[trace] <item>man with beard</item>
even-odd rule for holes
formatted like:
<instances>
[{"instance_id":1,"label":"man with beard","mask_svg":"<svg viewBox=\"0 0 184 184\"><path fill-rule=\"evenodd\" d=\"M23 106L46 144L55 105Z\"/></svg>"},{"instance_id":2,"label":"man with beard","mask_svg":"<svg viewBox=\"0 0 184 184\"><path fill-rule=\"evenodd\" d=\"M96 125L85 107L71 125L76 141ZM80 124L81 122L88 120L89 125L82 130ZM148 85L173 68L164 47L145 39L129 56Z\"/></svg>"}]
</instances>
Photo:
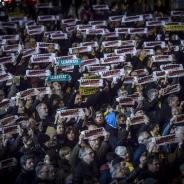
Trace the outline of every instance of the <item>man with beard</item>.
<instances>
[{"instance_id":1,"label":"man with beard","mask_svg":"<svg viewBox=\"0 0 184 184\"><path fill-rule=\"evenodd\" d=\"M31 155L23 155L20 160L20 162L22 169L21 173L20 173L16 179L15 184L32 184L33 181L35 177L34 165L35 167L33 156Z\"/></svg>"}]
</instances>

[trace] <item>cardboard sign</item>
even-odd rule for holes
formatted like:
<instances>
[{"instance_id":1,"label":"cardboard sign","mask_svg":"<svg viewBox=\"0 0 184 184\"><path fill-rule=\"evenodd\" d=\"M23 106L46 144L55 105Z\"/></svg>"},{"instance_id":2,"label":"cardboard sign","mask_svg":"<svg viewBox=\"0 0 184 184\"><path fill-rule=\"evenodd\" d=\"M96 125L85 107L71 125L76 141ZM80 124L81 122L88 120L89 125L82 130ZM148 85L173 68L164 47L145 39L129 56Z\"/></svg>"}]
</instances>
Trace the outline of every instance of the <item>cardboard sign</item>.
<instances>
[{"instance_id":1,"label":"cardboard sign","mask_svg":"<svg viewBox=\"0 0 184 184\"><path fill-rule=\"evenodd\" d=\"M117 32L119 34L128 34L128 28L115 28L115 32Z\"/></svg>"},{"instance_id":2,"label":"cardboard sign","mask_svg":"<svg viewBox=\"0 0 184 184\"><path fill-rule=\"evenodd\" d=\"M107 22L105 21L89 21L89 25L94 26L94 25L103 26L107 26Z\"/></svg>"},{"instance_id":3,"label":"cardboard sign","mask_svg":"<svg viewBox=\"0 0 184 184\"><path fill-rule=\"evenodd\" d=\"M106 4L103 4L99 5L95 5L91 6L93 7L93 10L98 11L104 11L105 9L105 11L109 10L109 6Z\"/></svg>"},{"instance_id":4,"label":"cardboard sign","mask_svg":"<svg viewBox=\"0 0 184 184\"><path fill-rule=\"evenodd\" d=\"M110 67L111 66L89 66L87 68L89 73L90 72L96 72L96 73L100 72L109 71Z\"/></svg>"},{"instance_id":5,"label":"cardboard sign","mask_svg":"<svg viewBox=\"0 0 184 184\"><path fill-rule=\"evenodd\" d=\"M143 15L129 16L124 15L122 18L122 23L133 22L137 22L144 21Z\"/></svg>"},{"instance_id":6,"label":"cardboard sign","mask_svg":"<svg viewBox=\"0 0 184 184\"><path fill-rule=\"evenodd\" d=\"M80 85L80 87L102 87L103 85L103 80L101 79L81 79L80 81L79 79Z\"/></svg>"},{"instance_id":7,"label":"cardboard sign","mask_svg":"<svg viewBox=\"0 0 184 184\"><path fill-rule=\"evenodd\" d=\"M32 26L27 26L26 29L27 29L27 33L30 35L38 35L43 33L45 29L46 28L42 25L30 25Z\"/></svg>"},{"instance_id":8,"label":"cardboard sign","mask_svg":"<svg viewBox=\"0 0 184 184\"><path fill-rule=\"evenodd\" d=\"M12 75L8 73L3 73L5 74L0 74L0 82L8 81L9 80L13 79L13 76Z\"/></svg>"},{"instance_id":9,"label":"cardboard sign","mask_svg":"<svg viewBox=\"0 0 184 184\"><path fill-rule=\"evenodd\" d=\"M152 62L155 63L153 62L158 63L165 63L166 61L166 63L174 61L173 60L173 59L172 55L154 55L156 56L152 56Z\"/></svg>"},{"instance_id":10,"label":"cardboard sign","mask_svg":"<svg viewBox=\"0 0 184 184\"><path fill-rule=\"evenodd\" d=\"M50 82L59 82L70 81L71 80L71 76L68 74L57 74L59 75L54 75L48 76L47 80Z\"/></svg>"},{"instance_id":11,"label":"cardboard sign","mask_svg":"<svg viewBox=\"0 0 184 184\"><path fill-rule=\"evenodd\" d=\"M137 115L139 116L134 116L130 118L130 124L131 126L140 124L144 124L147 123L148 120L145 115Z\"/></svg>"},{"instance_id":12,"label":"cardboard sign","mask_svg":"<svg viewBox=\"0 0 184 184\"><path fill-rule=\"evenodd\" d=\"M94 27L91 25L76 25L77 30L83 33L85 33L87 29L92 29Z\"/></svg>"},{"instance_id":13,"label":"cardboard sign","mask_svg":"<svg viewBox=\"0 0 184 184\"><path fill-rule=\"evenodd\" d=\"M165 21L158 20L156 21L146 21L146 26L149 27L159 27L165 25Z\"/></svg>"},{"instance_id":14,"label":"cardboard sign","mask_svg":"<svg viewBox=\"0 0 184 184\"><path fill-rule=\"evenodd\" d=\"M50 38L52 40L64 40L68 39L68 37L67 33L51 33Z\"/></svg>"},{"instance_id":15,"label":"cardboard sign","mask_svg":"<svg viewBox=\"0 0 184 184\"><path fill-rule=\"evenodd\" d=\"M161 21L170 22L171 21L171 17L156 17L156 21Z\"/></svg>"},{"instance_id":16,"label":"cardboard sign","mask_svg":"<svg viewBox=\"0 0 184 184\"><path fill-rule=\"evenodd\" d=\"M121 40L116 40L114 41L103 41L102 44L103 47L113 47L114 48L122 46L121 45Z\"/></svg>"},{"instance_id":17,"label":"cardboard sign","mask_svg":"<svg viewBox=\"0 0 184 184\"><path fill-rule=\"evenodd\" d=\"M116 16L111 16L109 17L109 21L114 22L121 22L123 15L118 15Z\"/></svg>"},{"instance_id":18,"label":"cardboard sign","mask_svg":"<svg viewBox=\"0 0 184 184\"><path fill-rule=\"evenodd\" d=\"M8 126L4 126L2 129L2 131L4 135L9 134L18 134L19 130L18 129L18 125L12 125Z\"/></svg>"},{"instance_id":19,"label":"cardboard sign","mask_svg":"<svg viewBox=\"0 0 184 184\"><path fill-rule=\"evenodd\" d=\"M57 61L57 65L61 67L64 66L69 66L80 65L81 64L81 60L79 59L58 59L57 57L56 63Z\"/></svg>"},{"instance_id":20,"label":"cardboard sign","mask_svg":"<svg viewBox=\"0 0 184 184\"><path fill-rule=\"evenodd\" d=\"M157 79L152 75L147 75L149 76L139 77L138 80L138 84L142 84L140 85L145 84L155 82Z\"/></svg>"},{"instance_id":21,"label":"cardboard sign","mask_svg":"<svg viewBox=\"0 0 184 184\"><path fill-rule=\"evenodd\" d=\"M93 87L79 87L79 91L80 95L85 96L87 96L92 95L97 93L98 89L99 88Z\"/></svg>"},{"instance_id":22,"label":"cardboard sign","mask_svg":"<svg viewBox=\"0 0 184 184\"><path fill-rule=\"evenodd\" d=\"M50 31L44 32L44 37L46 37L46 38L51 36L53 34L62 34L64 32L62 31L58 31L60 30L56 31Z\"/></svg>"},{"instance_id":23,"label":"cardboard sign","mask_svg":"<svg viewBox=\"0 0 184 184\"><path fill-rule=\"evenodd\" d=\"M75 55L66 55L68 56L64 56L56 57L55 59L55 63L57 66L58 62L56 61L63 60L70 60L77 59L77 56Z\"/></svg>"},{"instance_id":24,"label":"cardboard sign","mask_svg":"<svg viewBox=\"0 0 184 184\"><path fill-rule=\"evenodd\" d=\"M120 55L136 55L137 51L135 47L130 47L126 48L116 49L114 50L115 54Z\"/></svg>"},{"instance_id":25,"label":"cardboard sign","mask_svg":"<svg viewBox=\"0 0 184 184\"><path fill-rule=\"evenodd\" d=\"M1 35L0 38L1 39L8 41L17 41L21 38L20 37L17 33L16 35Z\"/></svg>"},{"instance_id":26,"label":"cardboard sign","mask_svg":"<svg viewBox=\"0 0 184 184\"><path fill-rule=\"evenodd\" d=\"M0 120L0 125L4 127L4 126L8 126L13 124L18 120L18 116L14 115L12 116L11 116L4 118Z\"/></svg>"},{"instance_id":27,"label":"cardboard sign","mask_svg":"<svg viewBox=\"0 0 184 184\"><path fill-rule=\"evenodd\" d=\"M22 46L19 44L14 44L12 45L3 45L2 48L4 52L9 53L13 53L17 52L20 53L22 49Z\"/></svg>"},{"instance_id":28,"label":"cardboard sign","mask_svg":"<svg viewBox=\"0 0 184 184\"><path fill-rule=\"evenodd\" d=\"M122 97L124 96L116 98L116 101L123 107L133 107L135 104L135 100L133 98L129 97Z\"/></svg>"},{"instance_id":29,"label":"cardboard sign","mask_svg":"<svg viewBox=\"0 0 184 184\"><path fill-rule=\"evenodd\" d=\"M119 77L118 78L123 76L124 74L124 69L114 69L116 70L112 70L101 72L99 73L103 79L111 78L115 77Z\"/></svg>"},{"instance_id":30,"label":"cardboard sign","mask_svg":"<svg viewBox=\"0 0 184 184\"><path fill-rule=\"evenodd\" d=\"M90 52L91 54L92 50L92 47L90 46L85 46L81 47L77 47L69 48L69 54L74 54L85 53L89 53Z\"/></svg>"},{"instance_id":31,"label":"cardboard sign","mask_svg":"<svg viewBox=\"0 0 184 184\"><path fill-rule=\"evenodd\" d=\"M160 46L161 48L165 48L166 46L165 42L161 41L147 41L143 43L143 48L155 48L156 46Z\"/></svg>"},{"instance_id":32,"label":"cardboard sign","mask_svg":"<svg viewBox=\"0 0 184 184\"><path fill-rule=\"evenodd\" d=\"M3 169L16 166L17 164L17 162L16 158L12 157L13 158L10 158L3 160L0 161L0 169Z\"/></svg>"},{"instance_id":33,"label":"cardboard sign","mask_svg":"<svg viewBox=\"0 0 184 184\"><path fill-rule=\"evenodd\" d=\"M135 75L139 77L148 75L150 73L146 70L148 69L140 69L132 71L137 74Z\"/></svg>"},{"instance_id":34,"label":"cardboard sign","mask_svg":"<svg viewBox=\"0 0 184 184\"><path fill-rule=\"evenodd\" d=\"M54 56L55 58L55 54L36 54L38 55L33 55L30 60L32 61L30 62L34 64L43 63L54 63L55 59Z\"/></svg>"},{"instance_id":35,"label":"cardboard sign","mask_svg":"<svg viewBox=\"0 0 184 184\"><path fill-rule=\"evenodd\" d=\"M160 146L168 144L176 143L177 141L176 135L175 134L171 134L169 135L156 137L152 138L152 142L155 142L156 145Z\"/></svg>"},{"instance_id":36,"label":"cardboard sign","mask_svg":"<svg viewBox=\"0 0 184 184\"><path fill-rule=\"evenodd\" d=\"M88 35L100 35L100 36L105 34L105 29L101 28L102 29L98 28L100 29L95 29L91 28L93 29L87 29L85 34Z\"/></svg>"},{"instance_id":37,"label":"cardboard sign","mask_svg":"<svg viewBox=\"0 0 184 184\"><path fill-rule=\"evenodd\" d=\"M38 53L36 49L35 48L31 48L29 49L25 49L23 50L23 54L22 58L30 57L31 56Z\"/></svg>"},{"instance_id":38,"label":"cardboard sign","mask_svg":"<svg viewBox=\"0 0 184 184\"><path fill-rule=\"evenodd\" d=\"M5 28L11 29L15 29L15 31L18 27L18 25L14 22L9 22L11 21L7 22L0 22L0 25L3 27L1 28L7 29Z\"/></svg>"},{"instance_id":39,"label":"cardboard sign","mask_svg":"<svg viewBox=\"0 0 184 184\"><path fill-rule=\"evenodd\" d=\"M153 75L154 77L159 79L167 77L166 76L166 72L164 71L153 71Z\"/></svg>"},{"instance_id":40,"label":"cardboard sign","mask_svg":"<svg viewBox=\"0 0 184 184\"><path fill-rule=\"evenodd\" d=\"M51 73L50 70L26 70L26 76L29 77L48 77L50 74Z\"/></svg>"},{"instance_id":41,"label":"cardboard sign","mask_svg":"<svg viewBox=\"0 0 184 184\"><path fill-rule=\"evenodd\" d=\"M80 133L84 135L84 139L96 138L104 136L105 134L106 133L104 128L95 128L97 129L89 130L85 130Z\"/></svg>"},{"instance_id":42,"label":"cardboard sign","mask_svg":"<svg viewBox=\"0 0 184 184\"><path fill-rule=\"evenodd\" d=\"M72 26L76 25L76 24L78 20L79 19L74 19L70 18L72 19L62 19L61 21L63 25L68 26Z\"/></svg>"},{"instance_id":43,"label":"cardboard sign","mask_svg":"<svg viewBox=\"0 0 184 184\"><path fill-rule=\"evenodd\" d=\"M61 109L57 110L57 112L59 115L60 116L64 118L68 118L83 117L84 116L84 112L82 108L79 108L75 109L65 109L59 110Z\"/></svg>"},{"instance_id":44,"label":"cardboard sign","mask_svg":"<svg viewBox=\"0 0 184 184\"><path fill-rule=\"evenodd\" d=\"M177 70L182 70L183 69L183 65L181 64L166 64L164 65L160 65L160 69L163 71L175 70L179 69Z\"/></svg>"},{"instance_id":45,"label":"cardboard sign","mask_svg":"<svg viewBox=\"0 0 184 184\"><path fill-rule=\"evenodd\" d=\"M132 84L134 81L134 76L126 76L123 81L123 84Z\"/></svg>"},{"instance_id":46,"label":"cardboard sign","mask_svg":"<svg viewBox=\"0 0 184 184\"><path fill-rule=\"evenodd\" d=\"M125 58L122 56L113 56L115 57L110 57L102 58L101 60L101 64L108 64L121 63L125 61Z\"/></svg>"},{"instance_id":47,"label":"cardboard sign","mask_svg":"<svg viewBox=\"0 0 184 184\"><path fill-rule=\"evenodd\" d=\"M41 42L37 42L36 45L37 49L48 49L51 45L55 50L59 50L59 44L55 43L51 43Z\"/></svg>"},{"instance_id":48,"label":"cardboard sign","mask_svg":"<svg viewBox=\"0 0 184 184\"><path fill-rule=\"evenodd\" d=\"M35 96L37 95L37 90L36 92L35 88L31 88L23 91L21 91L15 94L17 95L15 96L26 99L26 97Z\"/></svg>"},{"instance_id":49,"label":"cardboard sign","mask_svg":"<svg viewBox=\"0 0 184 184\"><path fill-rule=\"evenodd\" d=\"M172 12L171 10L171 16L174 17L183 17L184 15L184 11L177 10L173 10Z\"/></svg>"},{"instance_id":50,"label":"cardboard sign","mask_svg":"<svg viewBox=\"0 0 184 184\"><path fill-rule=\"evenodd\" d=\"M148 29L146 28L129 28L128 30L128 34L147 34L148 33Z\"/></svg>"},{"instance_id":51,"label":"cardboard sign","mask_svg":"<svg viewBox=\"0 0 184 184\"><path fill-rule=\"evenodd\" d=\"M53 15L41 15L43 16L38 16L37 19L38 22L44 22L53 21L57 20L55 16Z\"/></svg>"},{"instance_id":52,"label":"cardboard sign","mask_svg":"<svg viewBox=\"0 0 184 184\"><path fill-rule=\"evenodd\" d=\"M2 57L0 59L0 64L4 64L13 63L15 60L16 59L14 55L12 53L10 56Z\"/></svg>"},{"instance_id":53,"label":"cardboard sign","mask_svg":"<svg viewBox=\"0 0 184 184\"><path fill-rule=\"evenodd\" d=\"M164 27L165 31L173 32L180 31L184 31L184 25L165 25Z\"/></svg>"},{"instance_id":54,"label":"cardboard sign","mask_svg":"<svg viewBox=\"0 0 184 184\"><path fill-rule=\"evenodd\" d=\"M37 3L36 6L37 9L44 9L53 8L53 7L52 3Z\"/></svg>"},{"instance_id":55,"label":"cardboard sign","mask_svg":"<svg viewBox=\"0 0 184 184\"><path fill-rule=\"evenodd\" d=\"M82 66L84 67L85 66L97 65L101 63L100 62L98 58L94 58L92 59L82 60L81 65Z\"/></svg>"},{"instance_id":56,"label":"cardboard sign","mask_svg":"<svg viewBox=\"0 0 184 184\"><path fill-rule=\"evenodd\" d=\"M183 77L184 75L184 70L183 69L179 69L177 70L173 70L167 71L167 75L169 79L170 78Z\"/></svg>"},{"instance_id":57,"label":"cardboard sign","mask_svg":"<svg viewBox=\"0 0 184 184\"><path fill-rule=\"evenodd\" d=\"M81 47L86 46L90 46L94 48L98 48L99 47L98 42L84 42L80 43L80 45Z\"/></svg>"},{"instance_id":58,"label":"cardboard sign","mask_svg":"<svg viewBox=\"0 0 184 184\"><path fill-rule=\"evenodd\" d=\"M163 95L167 95L175 93L180 91L181 89L181 88L180 84L172 84L174 85L170 85L163 89Z\"/></svg>"}]
</instances>

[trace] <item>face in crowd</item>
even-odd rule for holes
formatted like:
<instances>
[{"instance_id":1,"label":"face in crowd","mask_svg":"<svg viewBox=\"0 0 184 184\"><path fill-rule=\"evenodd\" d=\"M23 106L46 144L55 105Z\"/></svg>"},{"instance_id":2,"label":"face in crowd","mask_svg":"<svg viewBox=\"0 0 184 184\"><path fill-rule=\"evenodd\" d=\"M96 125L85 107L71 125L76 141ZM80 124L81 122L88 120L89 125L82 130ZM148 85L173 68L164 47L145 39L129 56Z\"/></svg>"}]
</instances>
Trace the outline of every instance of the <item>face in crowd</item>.
<instances>
[{"instance_id":1,"label":"face in crowd","mask_svg":"<svg viewBox=\"0 0 184 184\"><path fill-rule=\"evenodd\" d=\"M43 119L47 117L48 115L48 109L46 104L42 103L42 105L41 103L37 109L37 111L41 119Z\"/></svg>"},{"instance_id":2,"label":"face in crowd","mask_svg":"<svg viewBox=\"0 0 184 184\"><path fill-rule=\"evenodd\" d=\"M100 112L96 112L95 121L97 125L102 125L104 121L103 114Z\"/></svg>"}]
</instances>

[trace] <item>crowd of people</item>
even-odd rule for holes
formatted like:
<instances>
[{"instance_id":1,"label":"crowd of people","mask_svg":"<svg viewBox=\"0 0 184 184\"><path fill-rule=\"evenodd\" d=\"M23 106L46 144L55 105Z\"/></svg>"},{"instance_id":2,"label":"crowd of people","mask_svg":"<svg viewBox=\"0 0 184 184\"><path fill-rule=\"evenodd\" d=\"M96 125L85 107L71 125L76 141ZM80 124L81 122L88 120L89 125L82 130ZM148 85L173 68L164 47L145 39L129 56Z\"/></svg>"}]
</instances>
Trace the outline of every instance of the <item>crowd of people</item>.
<instances>
[{"instance_id":1,"label":"crowd of people","mask_svg":"<svg viewBox=\"0 0 184 184\"><path fill-rule=\"evenodd\" d=\"M170 10L167 1L123 0L108 2L102 0L66 1L41 1L27 0L22 2L12 2L8 4L1 5L0 16L0 167L0 183L5 184L133 184L184 184L184 178L184 79L183 59L184 55L184 10Z\"/></svg>"}]
</instances>

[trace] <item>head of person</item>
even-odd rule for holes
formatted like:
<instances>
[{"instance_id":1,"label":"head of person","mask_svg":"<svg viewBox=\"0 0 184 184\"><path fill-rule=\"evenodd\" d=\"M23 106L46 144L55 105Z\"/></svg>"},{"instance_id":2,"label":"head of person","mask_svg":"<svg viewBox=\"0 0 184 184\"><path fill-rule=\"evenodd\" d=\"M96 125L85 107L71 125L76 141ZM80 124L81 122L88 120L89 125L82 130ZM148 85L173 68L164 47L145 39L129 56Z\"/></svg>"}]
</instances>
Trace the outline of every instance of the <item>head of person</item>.
<instances>
[{"instance_id":1,"label":"head of person","mask_svg":"<svg viewBox=\"0 0 184 184\"><path fill-rule=\"evenodd\" d=\"M100 147L101 145L101 141L99 137L91 137L88 139L88 143L91 148L93 151L97 151ZM88 130L93 130L97 128L97 126L95 125L89 125L88 128Z\"/></svg>"},{"instance_id":2,"label":"head of person","mask_svg":"<svg viewBox=\"0 0 184 184\"><path fill-rule=\"evenodd\" d=\"M179 104L179 100L178 96L174 95L170 95L167 99L168 103L170 107L177 107Z\"/></svg>"},{"instance_id":3,"label":"head of person","mask_svg":"<svg viewBox=\"0 0 184 184\"><path fill-rule=\"evenodd\" d=\"M115 179L125 178L130 172L128 168L127 166L126 168L126 161L125 163L124 159L120 158L118 158L114 159L111 163L110 165L109 163L109 165L111 176L114 180Z\"/></svg>"},{"instance_id":4,"label":"head of person","mask_svg":"<svg viewBox=\"0 0 184 184\"><path fill-rule=\"evenodd\" d=\"M48 108L46 104L44 103L40 103L36 106L36 110L40 118L41 119L45 119L48 115Z\"/></svg>"},{"instance_id":5,"label":"head of person","mask_svg":"<svg viewBox=\"0 0 184 184\"><path fill-rule=\"evenodd\" d=\"M94 154L93 150L89 147L82 147L84 148L80 148L79 153L79 158L83 160L85 163L89 164L94 161Z\"/></svg>"},{"instance_id":6,"label":"head of person","mask_svg":"<svg viewBox=\"0 0 184 184\"><path fill-rule=\"evenodd\" d=\"M126 124L125 123L126 119L126 116L122 113L118 113L116 117L116 118L118 125Z\"/></svg>"},{"instance_id":7,"label":"head of person","mask_svg":"<svg viewBox=\"0 0 184 184\"><path fill-rule=\"evenodd\" d=\"M158 91L155 89L149 89L147 92L147 96L150 101L154 100L158 94Z\"/></svg>"},{"instance_id":8,"label":"head of person","mask_svg":"<svg viewBox=\"0 0 184 184\"><path fill-rule=\"evenodd\" d=\"M27 107L28 107L32 106L33 100L31 96L28 96L26 99L26 103L25 103Z\"/></svg>"},{"instance_id":9,"label":"head of person","mask_svg":"<svg viewBox=\"0 0 184 184\"><path fill-rule=\"evenodd\" d=\"M154 50L155 50L155 55L162 55L163 54L162 49L160 46L156 46Z\"/></svg>"},{"instance_id":10,"label":"head of person","mask_svg":"<svg viewBox=\"0 0 184 184\"><path fill-rule=\"evenodd\" d=\"M55 174L55 169L53 165L42 162L41 162L37 164L36 169L36 175L40 180L49 181L54 181L56 173Z\"/></svg>"},{"instance_id":11,"label":"head of person","mask_svg":"<svg viewBox=\"0 0 184 184\"><path fill-rule=\"evenodd\" d=\"M23 155L22 157L21 155L20 162L21 166L24 170L29 171L33 171L35 166L35 164L33 155Z\"/></svg>"},{"instance_id":12,"label":"head of person","mask_svg":"<svg viewBox=\"0 0 184 184\"><path fill-rule=\"evenodd\" d=\"M54 91L56 92L60 91L58 92L61 92L61 84L58 82L53 82L52 85Z\"/></svg>"},{"instance_id":13,"label":"head of person","mask_svg":"<svg viewBox=\"0 0 184 184\"><path fill-rule=\"evenodd\" d=\"M101 111L97 111L95 114L95 118L94 118L96 125L100 125L98 126L103 125L104 121L104 117Z\"/></svg>"},{"instance_id":14,"label":"head of person","mask_svg":"<svg viewBox=\"0 0 184 184\"><path fill-rule=\"evenodd\" d=\"M126 161L130 161L130 155L126 147L124 146L117 146L115 149L115 153L120 157L124 159Z\"/></svg>"},{"instance_id":15,"label":"head of person","mask_svg":"<svg viewBox=\"0 0 184 184\"><path fill-rule=\"evenodd\" d=\"M65 135L66 133L66 139L69 141L76 141L78 134L77 129L75 127L71 126L67 127L66 130Z\"/></svg>"},{"instance_id":16,"label":"head of person","mask_svg":"<svg viewBox=\"0 0 184 184\"><path fill-rule=\"evenodd\" d=\"M76 94L74 102L75 105L81 105L82 103L82 96L80 94Z\"/></svg>"},{"instance_id":17,"label":"head of person","mask_svg":"<svg viewBox=\"0 0 184 184\"><path fill-rule=\"evenodd\" d=\"M144 132L139 133L138 138L138 143L141 144L147 144L148 139L150 138L150 134L146 131L142 131Z\"/></svg>"},{"instance_id":18,"label":"head of person","mask_svg":"<svg viewBox=\"0 0 184 184\"><path fill-rule=\"evenodd\" d=\"M151 123L149 126L149 130L152 136L158 136L160 133L160 127L158 123Z\"/></svg>"},{"instance_id":19,"label":"head of person","mask_svg":"<svg viewBox=\"0 0 184 184\"><path fill-rule=\"evenodd\" d=\"M65 128L63 123L58 123L56 129L57 136L58 135L64 135L65 131Z\"/></svg>"},{"instance_id":20,"label":"head of person","mask_svg":"<svg viewBox=\"0 0 184 184\"><path fill-rule=\"evenodd\" d=\"M65 146L61 148L59 152L60 159L65 160L70 160L71 153L72 149L70 147L66 146Z\"/></svg>"},{"instance_id":21,"label":"head of person","mask_svg":"<svg viewBox=\"0 0 184 184\"><path fill-rule=\"evenodd\" d=\"M148 155L147 162L147 166L149 171L153 173L155 173L159 171L160 167L160 162L158 156L154 155L150 155L149 157Z\"/></svg>"},{"instance_id":22,"label":"head of person","mask_svg":"<svg viewBox=\"0 0 184 184\"><path fill-rule=\"evenodd\" d=\"M17 112L18 114L22 114L25 113L25 106L23 105L25 105L23 101L21 101L18 103L18 107Z\"/></svg>"},{"instance_id":23,"label":"head of person","mask_svg":"<svg viewBox=\"0 0 184 184\"><path fill-rule=\"evenodd\" d=\"M178 107L176 106L172 106L171 108L171 112L172 116L173 116L177 115L181 113L181 109L178 105Z\"/></svg>"}]
</instances>

